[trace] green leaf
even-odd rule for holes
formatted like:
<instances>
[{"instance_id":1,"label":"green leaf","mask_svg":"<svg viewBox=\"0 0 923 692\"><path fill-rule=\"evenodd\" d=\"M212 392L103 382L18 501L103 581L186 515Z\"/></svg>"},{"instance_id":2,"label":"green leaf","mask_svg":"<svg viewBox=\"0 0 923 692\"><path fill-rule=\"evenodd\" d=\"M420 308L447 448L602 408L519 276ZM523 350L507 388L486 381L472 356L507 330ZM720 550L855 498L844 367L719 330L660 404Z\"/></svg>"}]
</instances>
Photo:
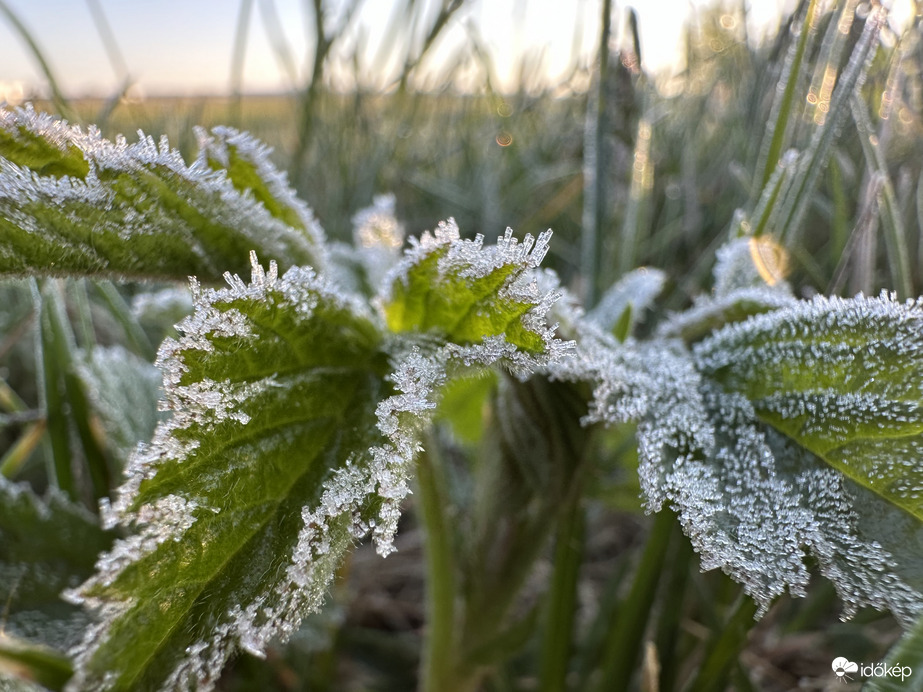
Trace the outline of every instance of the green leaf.
<instances>
[{"instance_id":1,"label":"green leaf","mask_svg":"<svg viewBox=\"0 0 923 692\"><path fill-rule=\"evenodd\" d=\"M923 302L900 303L883 295L879 298L819 298L726 327L701 343L695 350L699 370L722 385L724 391L743 394L751 401L758 417L806 448L846 476L923 521L923 381Z\"/></svg>"},{"instance_id":2,"label":"green leaf","mask_svg":"<svg viewBox=\"0 0 923 692\"><path fill-rule=\"evenodd\" d=\"M12 636L63 650L76 643L84 632L87 622L85 614L60 598L62 590L76 586L90 575L97 555L111 545L112 537L101 529L96 518L85 510L71 503L58 491L51 491L46 499L39 498L26 484L13 484L0 476L0 596L1 630Z\"/></svg>"},{"instance_id":3,"label":"green leaf","mask_svg":"<svg viewBox=\"0 0 923 692\"><path fill-rule=\"evenodd\" d=\"M225 171L229 180L241 194L250 193L274 217L292 228L313 233L315 237L321 237L322 233L316 223L310 212L289 187L284 173L277 170L270 161L271 149L249 135L228 127L214 127L210 136L203 130L198 131L200 142L200 155L210 169Z\"/></svg>"},{"instance_id":4,"label":"green leaf","mask_svg":"<svg viewBox=\"0 0 923 692\"><path fill-rule=\"evenodd\" d=\"M48 689L61 690L73 674L71 663L64 654L42 645L32 643L4 634L0 634L0 692L43 692ZM7 677L8 672L13 674Z\"/></svg>"},{"instance_id":5,"label":"green leaf","mask_svg":"<svg viewBox=\"0 0 923 692\"><path fill-rule=\"evenodd\" d=\"M78 374L92 409L99 418L108 448L123 462L127 460L139 440L150 440L158 421L157 404L161 382L160 374L154 366L120 346L97 347L84 355L76 365Z\"/></svg>"},{"instance_id":6,"label":"green leaf","mask_svg":"<svg viewBox=\"0 0 923 692\"><path fill-rule=\"evenodd\" d=\"M130 145L123 139L108 142L92 127L86 132L29 108L0 111L0 273L182 279L192 275L215 282L224 270L245 271L247 252L255 250L286 268L296 264L323 264L322 236L308 209L287 188L283 175L272 167L261 148L242 135L233 137L235 157L228 170L211 170L203 159L190 166L163 139L158 146L150 137ZM230 156L230 144L206 140L202 143L211 152L223 151Z\"/></svg>"},{"instance_id":7,"label":"green leaf","mask_svg":"<svg viewBox=\"0 0 923 692\"><path fill-rule=\"evenodd\" d=\"M535 269L547 251L550 232L542 233L533 246L533 238L527 235L522 244L518 244L509 228L494 247L483 248L483 237L479 235L472 241L460 239L457 224L452 219L439 224L433 236L427 231L418 242L414 241L390 286L390 293L384 297L384 311L388 327L395 332L430 332L447 341L460 345L481 344L502 334L505 342L526 354L535 355L547 354L554 332L544 324L544 316L557 294L552 291L543 296L539 293L530 270Z\"/></svg>"},{"instance_id":8,"label":"green leaf","mask_svg":"<svg viewBox=\"0 0 923 692\"><path fill-rule=\"evenodd\" d=\"M260 656L269 640L290 635L307 612L318 607L344 551L371 527L384 542L396 524L388 498L402 499L401 474L388 465L404 460L395 448L400 435L386 437L384 419L402 415L385 376L389 369L378 328L360 308L340 298L308 269L293 269L280 279L273 264L266 274L255 261L250 285L230 276L228 289L195 289L195 312L177 327L184 336L163 344L157 361L164 373L165 403L173 417L159 425L150 445L140 447L130 461L126 481L106 518L136 531L98 561L97 574L69 596L98 610L100 623L88 633L77 657L76 689L208 689L214 684L226 659L240 648ZM396 388L410 386L396 376Z\"/></svg>"},{"instance_id":9,"label":"green leaf","mask_svg":"<svg viewBox=\"0 0 923 692\"><path fill-rule=\"evenodd\" d=\"M833 301L816 301L783 308L724 328L689 352L679 341L616 344L611 337L584 333L578 346L578 358L555 370L559 377L588 380L596 385L588 420L612 424L636 420L641 488L648 510L674 509L705 570L719 568L743 585L762 615L780 594L804 595L810 577L805 557L812 556L822 574L832 581L843 601L846 618L864 604L891 612L906 626L923 611L923 528L916 516L836 470L805 447L758 419L759 401L721 385L743 370L756 381L783 386L814 376L797 372L786 382L774 368L787 356L770 350L773 343L790 348L796 317ZM873 309L867 316L866 330L882 329L879 356L891 325ZM754 354L733 343L732 335L747 343L746 335L759 334L768 350ZM844 339L851 332L834 318L821 320L805 333L823 332L825 322ZM919 312L918 308L887 303L885 310ZM902 370L892 362L889 372L896 380ZM821 372L816 358L803 366ZM914 346L902 356L913 361ZM793 362L812 352L806 347ZM856 311L870 312L867 305Z\"/></svg>"}]
</instances>

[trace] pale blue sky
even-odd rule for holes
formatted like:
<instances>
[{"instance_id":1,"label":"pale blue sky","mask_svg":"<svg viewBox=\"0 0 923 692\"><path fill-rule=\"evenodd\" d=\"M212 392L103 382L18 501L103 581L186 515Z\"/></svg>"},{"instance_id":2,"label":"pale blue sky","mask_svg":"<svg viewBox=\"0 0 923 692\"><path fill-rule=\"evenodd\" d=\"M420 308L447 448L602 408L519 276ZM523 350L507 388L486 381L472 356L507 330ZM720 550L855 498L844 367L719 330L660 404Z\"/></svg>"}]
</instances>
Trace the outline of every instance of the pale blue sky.
<instances>
[{"instance_id":1,"label":"pale blue sky","mask_svg":"<svg viewBox=\"0 0 923 692\"><path fill-rule=\"evenodd\" d=\"M229 89L233 46L241 0L98 0L115 35L128 72L145 94L227 93ZM601 0L476 0L459 13L436 54L436 59L447 59L466 40L466 25L480 34L494 62L501 87L521 54L544 55L542 68L554 78L567 68L575 45L579 51L591 51L597 39ZM120 81L93 21L88 0L5 0L33 33L67 94L112 94ZM635 0L641 19L642 51L648 66L665 67L674 61L681 44L681 26L692 6L705 4L705 0ZM270 47L259 6L267 0L254 0L243 80L245 92L280 91L291 84ZM0 87L41 85L44 80L20 38L0 15ZM387 33L388 17L397 3L389 0L366 0L353 38L343 43L343 53L352 54L358 41L364 48L365 69L370 75ZM275 0L283 31L291 49L299 81L304 75L312 47L307 39L310 15L305 16L306 0ZM775 24L781 7L790 7L795 0L749 0L754 32ZM579 20L582 40L575 40L575 23ZM615 0L619 9L629 3Z\"/></svg>"}]
</instances>

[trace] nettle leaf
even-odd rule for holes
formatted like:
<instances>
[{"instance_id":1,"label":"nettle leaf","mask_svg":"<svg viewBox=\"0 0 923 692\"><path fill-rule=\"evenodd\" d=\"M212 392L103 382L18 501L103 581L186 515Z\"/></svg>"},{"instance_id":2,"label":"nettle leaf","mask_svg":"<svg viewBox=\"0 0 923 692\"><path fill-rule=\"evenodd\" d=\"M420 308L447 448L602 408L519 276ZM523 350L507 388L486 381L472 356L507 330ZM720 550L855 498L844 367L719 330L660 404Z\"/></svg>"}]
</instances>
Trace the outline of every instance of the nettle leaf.
<instances>
[{"instance_id":1,"label":"nettle leaf","mask_svg":"<svg viewBox=\"0 0 923 692\"><path fill-rule=\"evenodd\" d=\"M540 291L532 270L536 269L547 251L550 232L542 233L535 242L528 234L520 245L509 230L491 247L483 248L483 236L479 235L473 240L461 240L454 219L439 224L434 234L425 232L419 241L411 240L412 246L395 272L383 301L384 315L389 328L395 332L427 332L456 345L482 345L489 348L504 343L513 361L521 361L527 370L531 366L527 358L551 354L551 349L557 348L554 338L554 327L545 324L545 317L551 305L560 295L556 290Z\"/></svg>"},{"instance_id":2,"label":"nettle leaf","mask_svg":"<svg viewBox=\"0 0 923 692\"><path fill-rule=\"evenodd\" d=\"M817 298L722 329L695 347L697 367L726 391L746 395L760 419L773 426L841 472L917 518L923 520L923 314L923 301L900 303L884 294L879 298Z\"/></svg>"},{"instance_id":3,"label":"nettle leaf","mask_svg":"<svg viewBox=\"0 0 923 692\"><path fill-rule=\"evenodd\" d=\"M583 379L596 384L588 420L608 423L637 422L641 486L648 510L659 511L665 504L678 513L681 524L699 554L704 569L720 568L741 583L765 613L773 599L786 592L802 596L810 577L805 559L809 554L843 599L845 617L864 604L890 611L907 626L923 609L923 524L888 494L874 491L855 473L845 474L815 454L805 436L790 438L765 421L761 396L740 384L745 381L796 393L821 376L816 345L828 341L843 345L839 362L841 380L826 381L832 389L842 381L842 396L849 401L848 389L864 366L865 350L893 355L889 364L869 373L894 383L916 382L914 341L919 339L919 327L914 324L917 307L860 299L860 303L875 303L876 308L840 305L851 301L817 301L726 327L691 351L678 340L617 344L613 338L585 328L578 345L577 356L555 370L568 379ZM844 417L834 421L831 408L824 423L839 429L862 430L862 422L852 422L853 410L843 407ZM850 330L839 313L866 312L865 338L858 339L859 321ZM909 423L891 461L900 465L900 452L912 446L913 425ZM822 335L798 353L790 345L795 333L805 339L814 332ZM904 405L898 401L891 415L882 413L886 420L903 417ZM797 330L798 314L814 326ZM917 384L905 385L906 399L915 395ZM881 440L895 433L895 426L881 432ZM846 352L852 349L855 370L851 370ZM760 352L745 350L747 345L766 347ZM770 354L771 344L782 344L781 351Z\"/></svg>"},{"instance_id":4,"label":"nettle leaf","mask_svg":"<svg viewBox=\"0 0 923 692\"><path fill-rule=\"evenodd\" d=\"M499 250L457 239L463 250L446 249L447 274L472 282L502 266L504 279L493 287L506 299L478 301L479 314L490 324L509 325L513 338L503 329L486 330L473 344L408 333L383 335L377 319L307 269L292 268L280 280L274 263L266 273L251 255L253 268L250 285L227 274L228 289L202 289L193 282L195 312L178 325L182 337L164 342L157 361L164 373L165 407L173 416L158 425L151 444L140 446L129 461L126 480L111 508L104 508L107 525L122 525L133 533L98 560L96 574L67 596L98 611L99 622L74 651L77 667L71 689L211 689L227 659L239 648L260 655L271 640L289 637L307 612L318 607L342 555L355 539L371 532L381 555L389 554L422 429L436 408L437 394L449 377L501 362L524 377L569 348L542 321L555 294L521 278L534 259L508 238ZM408 253L407 272L423 254L419 249ZM533 351L521 352L518 343L531 343Z\"/></svg>"},{"instance_id":5,"label":"nettle leaf","mask_svg":"<svg viewBox=\"0 0 923 692\"><path fill-rule=\"evenodd\" d=\"M246 254L253 249L285 268L300 264L317 266L324 261L320 230L306 206L292 195L282 174L272 167L265 152L247 136L219 129L212 139L203 136L203 151L190 167L163 138L158 145L149 136L130 146L122 137L111 143L94 128L83 130L28 107L14 110L0 109L0 274L38 274L180 279L193 275L209 281L219 280L224 270L244 271Z\"/></svg>"},{"instance_id":6,"label":"nettle leaf","mask_svg":"<svg viewBox=\"0 0 923 692\"><path fill-rule=\"evenodd\" d=\"M229 288L195 290L195 313L177 326L183 337L163 344L157 362L164 373L165 405L173 417L159 425L150 444L141 446L130 459L126 482L106 515L109 524L122 524L135 532L98 560L96 575L68 595L98 611L100 623L89 631L78 651L73 689L208 689L214 684L226 659L239 647L260 655L271 638L288 636L308 611L318 607L343 552L387 509L381 536L391 529L388 496L403 497L389 468L404 437L393 440L378 429L379 409L393 417L401 407L385 378L388 368L377 326L359 307L341 298L309 269L291 269L280 279L273 264L266 273L255 262L250 285L229 276ZM410 375L395 384L409 388Z\"/></svg>"},{"instance_id":7,"label":"nettle leaf","mask_svg":"<svg viewBox=\"0 0 923 692\"><path fill-rule=\"evenodd\" d=\"M60 598L63 589L75 587L92 573L96 555L111 546L112 537L101 528L97 519L86 510L69 502L61 493L51 490L45 499L39 497L25 484L13 484L0 475L0 601L3 605L0 630L12 636L63 650L79 641L88 623L86 614Z\"/></svg>"}]
</instances>

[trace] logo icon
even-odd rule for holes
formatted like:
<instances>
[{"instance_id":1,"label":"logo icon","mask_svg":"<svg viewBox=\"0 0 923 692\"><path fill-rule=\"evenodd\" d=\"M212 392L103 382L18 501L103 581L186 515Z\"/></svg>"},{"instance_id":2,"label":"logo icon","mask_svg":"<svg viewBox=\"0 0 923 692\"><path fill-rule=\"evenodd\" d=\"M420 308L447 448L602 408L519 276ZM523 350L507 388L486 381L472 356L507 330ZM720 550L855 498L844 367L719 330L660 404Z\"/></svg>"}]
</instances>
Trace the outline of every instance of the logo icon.
<instances>
[{"instance_id":1,"label":"logo icon","mask_svg":"<svg viewBox=\"0 0 923 692\"><path fill-rule=\"evenodd\" d=\"M843 657L836 657L832 663L832 668L838 678L844 683L848 680L852 680L852 678L846 674L858 672L858 664Z\"/></svg>"}]
</instances>

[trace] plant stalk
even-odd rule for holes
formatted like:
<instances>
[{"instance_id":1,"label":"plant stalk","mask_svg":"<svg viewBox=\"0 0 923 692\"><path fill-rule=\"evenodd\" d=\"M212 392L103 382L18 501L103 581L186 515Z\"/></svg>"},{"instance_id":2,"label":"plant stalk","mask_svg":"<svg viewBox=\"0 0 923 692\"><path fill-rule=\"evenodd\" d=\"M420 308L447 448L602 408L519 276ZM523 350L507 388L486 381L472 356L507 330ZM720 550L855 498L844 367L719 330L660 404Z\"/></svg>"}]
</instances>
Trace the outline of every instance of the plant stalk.
<instances>
[{"instance_id":1,"label":"plant stalk","mask_svg":"<svg viewBox=\"0 0 923 692\"><path fill-rule=\"evenodd\" d=\"M447 493L435 439L431 435L425 452L420 455L417 467L417 474L422 520L425 529L427 629L421 667L420 689L426 692L439 692L463 689L456 679L457 668L456 659L458 649L455 637L456 568L451 534L445 511L447 504Z\"/></svg>"}]
</instances>

